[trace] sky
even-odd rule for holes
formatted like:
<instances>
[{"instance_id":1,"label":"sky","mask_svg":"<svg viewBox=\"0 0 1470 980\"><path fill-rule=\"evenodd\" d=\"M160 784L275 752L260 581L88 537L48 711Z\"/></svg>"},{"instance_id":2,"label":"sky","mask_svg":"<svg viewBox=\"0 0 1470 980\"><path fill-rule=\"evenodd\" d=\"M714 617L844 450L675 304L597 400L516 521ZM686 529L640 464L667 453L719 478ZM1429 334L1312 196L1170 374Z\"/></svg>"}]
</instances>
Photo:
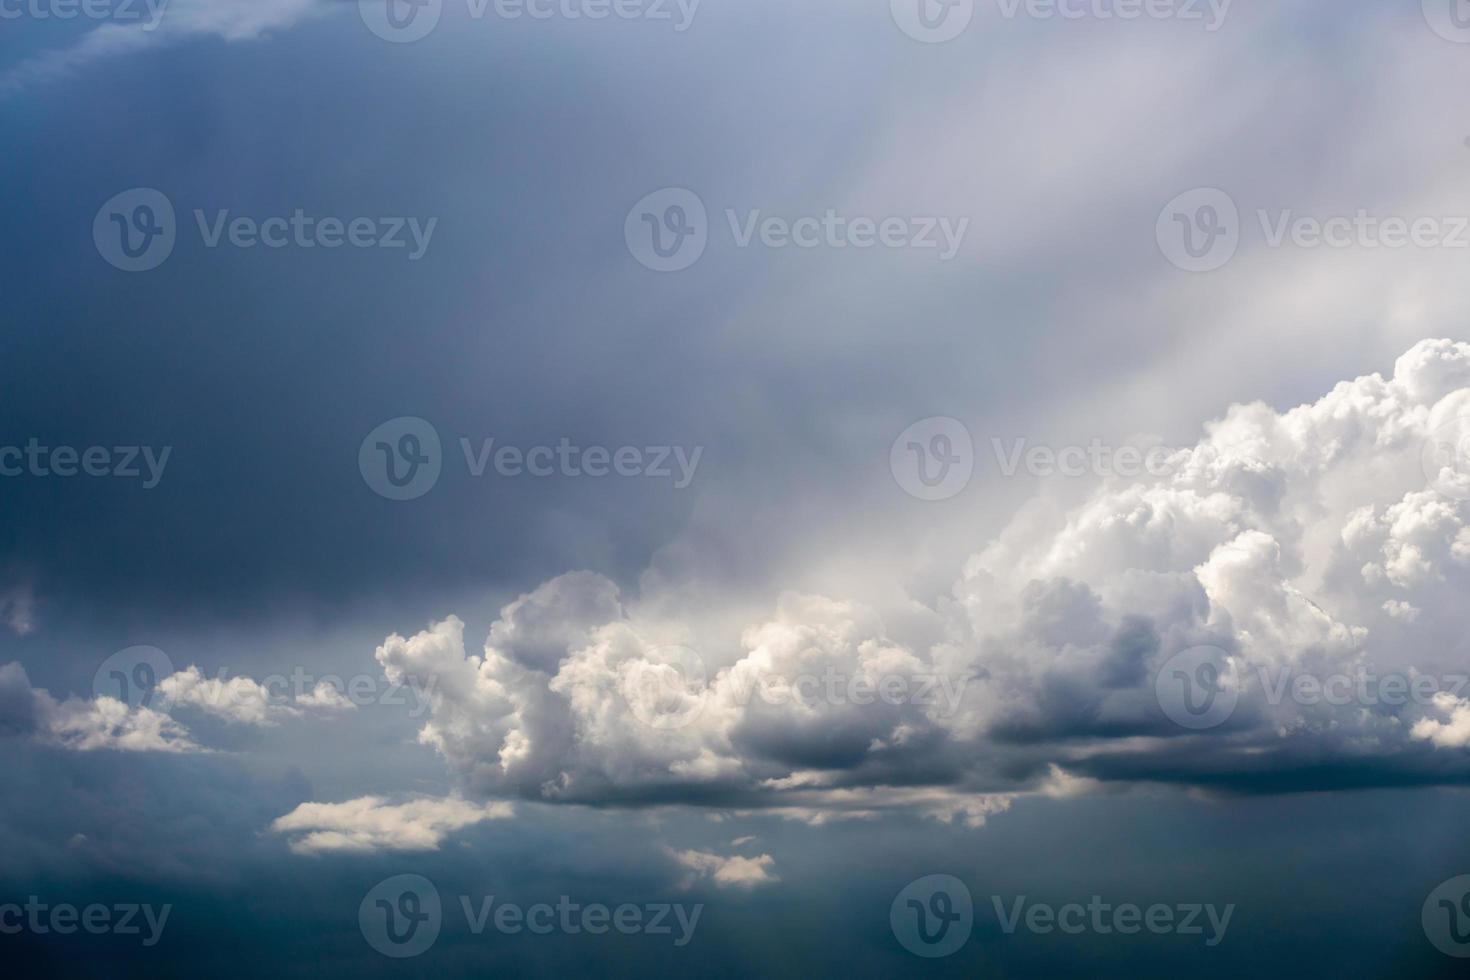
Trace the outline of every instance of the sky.
<instances>
[{"instance_id":1,"label":"sky","mask_svg":"<svg viewBox=\"0 0 1470 980\"><path fill-rule=\"evenodd\" d=\"M1470 584L1470 116L1470 7L1462 0L1264 4L1233 0L142 0L0 0L0 457L0 950L23 976L637 976L682 970L713 976L1460 976L1470 952L1470 645L1464 596Z\"/></svg>"}]
</instances>

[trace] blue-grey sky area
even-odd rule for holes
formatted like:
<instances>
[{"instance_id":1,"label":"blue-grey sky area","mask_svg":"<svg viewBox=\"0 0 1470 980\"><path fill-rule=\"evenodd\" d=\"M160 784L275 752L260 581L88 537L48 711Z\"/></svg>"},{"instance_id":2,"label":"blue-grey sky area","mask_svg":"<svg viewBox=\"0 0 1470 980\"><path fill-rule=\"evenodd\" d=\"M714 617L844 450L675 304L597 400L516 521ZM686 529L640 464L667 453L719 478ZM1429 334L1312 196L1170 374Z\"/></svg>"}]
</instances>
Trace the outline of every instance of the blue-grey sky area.
<instances>
[{"instance_id":1,"label":"blue-grey sky area","mask_svg":"<svg viewBox=\"0 0 1470 980\"><path fill-rule=\"evenodd\" d=\"M1266 3L1230 0L0 0L0 713L0 958L23 976L649 976L1453 976L1470 956L1470 644L1464 595L1470 586L1470 123L1470 5L1463 0Z\"/></svg>"}]
</instances>

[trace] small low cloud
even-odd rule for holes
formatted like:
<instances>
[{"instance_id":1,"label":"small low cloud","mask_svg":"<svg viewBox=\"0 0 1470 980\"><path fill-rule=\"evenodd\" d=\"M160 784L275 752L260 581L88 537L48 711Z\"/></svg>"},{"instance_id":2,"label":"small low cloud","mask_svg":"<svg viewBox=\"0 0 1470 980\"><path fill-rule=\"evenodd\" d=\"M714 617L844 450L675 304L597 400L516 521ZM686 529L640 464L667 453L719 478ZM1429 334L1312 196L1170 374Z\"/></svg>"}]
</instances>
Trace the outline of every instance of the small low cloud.
<instances>
[{"instance_id":1,"label":"small low cloud","mask_svg":"<svg viewBox=\"0 0 1470 980\"><path fill-rule=\"evenodd\" d=\"M291 836L290 849L297 854L316 854L329 852L434 851L450 833L487 820L511 818L514 814L513 805L503 802L479 804L457 798L420 798L396 805L376 796L368 796L339 803L305 803L271 823L271 831Z\"/></svg>"},{"instance_id":2,"label":"small low cloud","mask_svg":"<svg viewBox=\"0 0 1470 980\"><path fill-rule=\"evenodd\" d=\"M1432 718L1425 718L1416 723L1411 732L1413 738L1430 741L1437 748L1464 748L1470 745L1470 700L1457 698L1445 692L1439 692L1433 699L1433 707L1448 717L1443 721Z\"/></svg>"},{"instance_id":3,"label":"small low cloud","mask_svg":"<svg viewBox=\"0 0 1470 980\"><path fill-rule=\"evenodd\" d=\"M686 850L669 852L675 861L689 872L683 882L683 887L687 888L704 879L712 881L717 887L750 890L759 886L774 883L780 880L772 871L775 861L768 853L753 857L735 856L724 856L711 852Z\"/></svg>"},{"instance_id":4,"label":"small low cloud","mask_svg":"<svg viewBox=\"0 0 1470 980\"><path fill-rule=\"evenodd\" d=\"M0 735L29 737L42 744L75 751L115 750L126 751L189 752L204 751L191 739L187 729L164 713L144 707L132 707L121 701L106 697L87 699L72 697L60 702L44 689L32 687L24 668L17 662L0 666Z\"/></svg>"}]
</instances>

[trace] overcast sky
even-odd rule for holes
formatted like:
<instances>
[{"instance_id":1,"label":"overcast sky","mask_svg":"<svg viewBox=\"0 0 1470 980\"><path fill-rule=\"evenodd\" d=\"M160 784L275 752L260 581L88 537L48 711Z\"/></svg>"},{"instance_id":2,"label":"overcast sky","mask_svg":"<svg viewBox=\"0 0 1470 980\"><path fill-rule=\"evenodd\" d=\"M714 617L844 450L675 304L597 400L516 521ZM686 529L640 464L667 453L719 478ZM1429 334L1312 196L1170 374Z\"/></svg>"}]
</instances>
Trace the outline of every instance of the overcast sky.
<instances>
[{"instance_id":1,"label":"overcast sky","mask_svg":"<svg viewBox=\"0 0 1470 980\"><path fill-rule=\"evenodd\" d=\"M1469 11L1463 1L1042 0L422 0L0 0L0 316L0 955L37 975L639 975L684 969L711 975L1455 975L1470 952L1470 620L1470 291ZM96 934L52 917L66 905L109 909ZM585 909L637 910L605 933ZM1063 929L1032 907L1087 909ZM1126 929L1127 906L1168 923Z\"/></svg>"}]
</instances>

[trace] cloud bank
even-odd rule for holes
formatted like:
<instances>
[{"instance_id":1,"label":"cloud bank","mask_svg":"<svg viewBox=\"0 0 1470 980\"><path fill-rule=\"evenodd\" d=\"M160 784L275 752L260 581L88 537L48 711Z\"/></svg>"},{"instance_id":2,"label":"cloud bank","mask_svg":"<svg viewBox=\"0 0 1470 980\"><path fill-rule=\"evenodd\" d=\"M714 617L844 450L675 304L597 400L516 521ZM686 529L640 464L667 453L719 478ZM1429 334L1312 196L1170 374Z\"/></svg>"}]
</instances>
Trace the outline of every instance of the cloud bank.
<instances>
[{"instance_id":1,"label":"cloud bank","mask_svg":"<svg viewBox=\"0 0 1470 980\"><path fill-rule=\"evenodd\" d=\"M867 814L896 805L978 825L1016 792L1071 796L1113 782L1156 781L1254 793L1375 784L1462 782L1470 775L1455 669L1466 662L1464 589L1470 584L1470 493L1464 451L1470 408L1470 344L1425 340L1399 358L1391 376L1370 375L1341 383L1317 401L1279 413L1263 403L1234 405L1158 477L1101 480L1083 502L1065 505L1040 496L963 565L949 594L911 605L902 630L888 630L878 610L841 598L783 593L769 619L747 627L725 663L678 645L691 624L641 614L658 603L626 599L612 581L587 571L561 575L505 606L478 654L465 649L463 621L453 615L412 636L390 635L375 653L391 682L439 684L419 740L437 750L467 794L596 804L686 802L800 813ZM1234 711L1207 731L1180 725L1161 702L1159 672L1175 655L1199 648L1219 650ZM1350 698L1314 697L1302 679L1352 681ZM1428 696L1404 699L1370 686L1390 673Z\"/></svg>"}]
</instances>

